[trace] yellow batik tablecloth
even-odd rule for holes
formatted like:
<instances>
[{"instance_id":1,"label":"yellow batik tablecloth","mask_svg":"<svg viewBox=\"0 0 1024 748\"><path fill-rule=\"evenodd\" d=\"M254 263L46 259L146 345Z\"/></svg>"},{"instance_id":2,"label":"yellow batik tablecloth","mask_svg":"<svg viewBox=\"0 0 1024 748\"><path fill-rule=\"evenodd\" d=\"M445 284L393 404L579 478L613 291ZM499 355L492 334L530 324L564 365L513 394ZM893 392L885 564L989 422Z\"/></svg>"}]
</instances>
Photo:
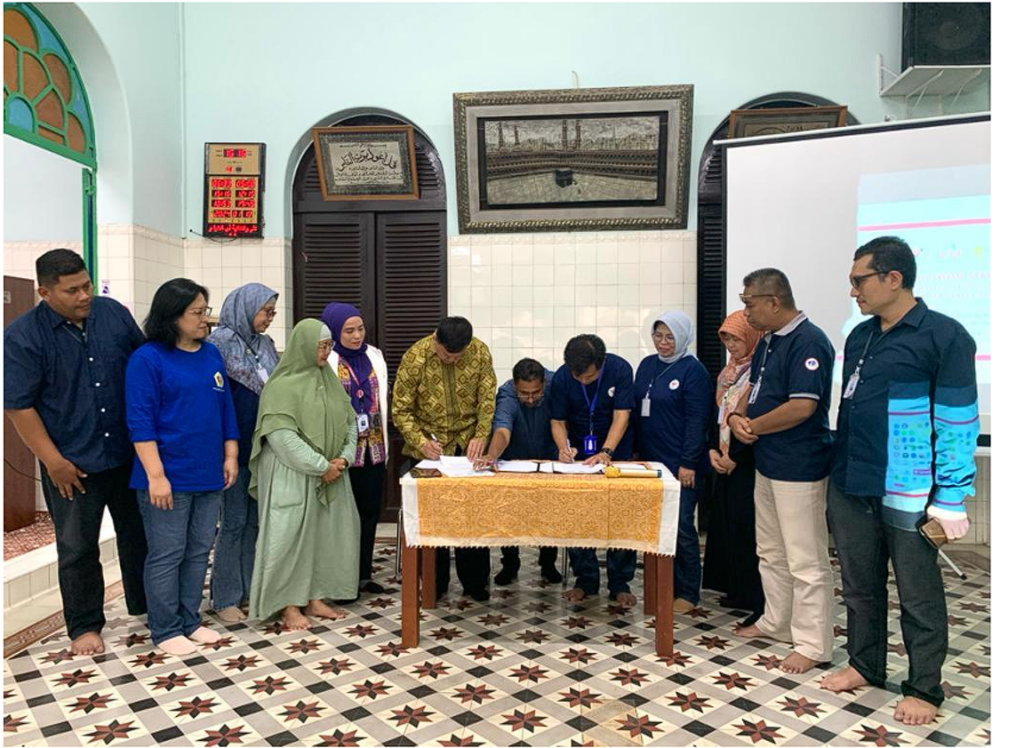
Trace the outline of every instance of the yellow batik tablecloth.
<instances>
[{"instance_id":1,"label":"yellow batik tablecloth","mask_svg":"<svg viewBox=\"0 0 1024 748\"><path fill-rule=\"evenodd\" d=\"M581 475L500 473L492 477L452 478L438 477L416 479L407 474L401 481L403 504L401 517L408 546L498 547L507 545L616 548L666 555L675 554L679 506L680 484L664 465L651 462L651 466L662 470L662 478L607 478L602 475Z\"/></svg>"}]
</instances>

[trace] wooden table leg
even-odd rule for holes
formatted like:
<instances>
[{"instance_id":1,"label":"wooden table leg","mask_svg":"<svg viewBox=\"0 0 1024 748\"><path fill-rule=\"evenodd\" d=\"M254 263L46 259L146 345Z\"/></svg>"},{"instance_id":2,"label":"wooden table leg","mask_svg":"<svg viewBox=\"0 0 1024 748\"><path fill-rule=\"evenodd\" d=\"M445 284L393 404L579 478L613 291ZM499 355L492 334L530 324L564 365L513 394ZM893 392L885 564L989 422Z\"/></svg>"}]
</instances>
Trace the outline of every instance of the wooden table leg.
<instances>
[{"instance_id":1,"label":"wooden table leg","mask_svg":"<svg viewBox=\"0 0 1024 748\"><path fill-rule=\"evenodd\" d=\"M655 602L656 594L656 555L649 553L644 553L644 572L643 588L644 602L643 612L645 616L654 615L656 611L656 606Z\"/></svg>"},{"instance_id":2,"label":"wooden table leg","mask_svg":"<svg viewBox=\"0 0 1024 748\"><path fill-rule=\"evenodd\" d=\"M656 614L656 653L660 656L671 656L673 649L673 587L674 583L673 572L673 564L674 558L670 556L658 555L655 560L657 597Z\"/></svg>"},{"instance_id":3,"label":"wooden table leg","mask_svg":"<svg viewBox=\"0 0 1024 748\"><path fill-rule=\"evenodd\" d=\"M420 550L407 545L403 534L400 551L402 555L404 568L402 580L401 598L402 642L403 646L410 648L417 647L419 643L420 625L420 586L419 572Z\"/></svg>"},{"instance_id":4,"label":"wooden table leg","mask_svg":"<svg viewBox=\"0 0 1024 748\"><path fill-rule=\"evenodd\" d=\"M437 607L436 583L436 549L432 547L422 547L421 552L422 584L422 607L426 609L433 609Z\"/></svg>"}]
</instances>

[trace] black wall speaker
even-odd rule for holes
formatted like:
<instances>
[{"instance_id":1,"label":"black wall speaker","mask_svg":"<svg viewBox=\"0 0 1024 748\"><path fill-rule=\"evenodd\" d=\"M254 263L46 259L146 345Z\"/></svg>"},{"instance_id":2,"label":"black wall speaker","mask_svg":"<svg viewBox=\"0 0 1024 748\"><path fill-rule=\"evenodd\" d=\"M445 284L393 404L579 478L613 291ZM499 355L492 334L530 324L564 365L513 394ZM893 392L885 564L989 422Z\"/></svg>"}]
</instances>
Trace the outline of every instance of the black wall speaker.
<instances>
[{"instance_id":1,"label":"black wall speaker","mask_svg":"<svg viewBox=\"0 0 1024 748\"><path fill-rule=\"evenodd\" d=\"M991 7L989 3L903 3L903 31L902 66L904 70L914 65L973 65L990 64Z\"/></svg>"}]
</instances>

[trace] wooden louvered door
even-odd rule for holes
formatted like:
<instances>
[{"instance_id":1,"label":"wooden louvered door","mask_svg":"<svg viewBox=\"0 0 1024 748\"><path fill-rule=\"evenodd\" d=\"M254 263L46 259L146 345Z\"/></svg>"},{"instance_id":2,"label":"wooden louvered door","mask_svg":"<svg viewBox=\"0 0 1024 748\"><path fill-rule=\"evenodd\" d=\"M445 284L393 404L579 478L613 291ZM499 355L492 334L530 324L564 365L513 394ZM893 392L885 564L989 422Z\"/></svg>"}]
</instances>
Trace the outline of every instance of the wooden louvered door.
<instances>
[{"instance_id":1,"label":"wooden louvered door","mask_svg":"<svg viewBox=\"0 0 1024 748\"><path fill-rule=\"evenodd\" d=\"M373 214L364 213L328 214L296 214L293 264L295 289L295 323L308 317L319 317L328 302L339 301L353 304L362 310L371 337L375 311L375 264L373 260L374 230Z\"/></svg>"},{"instance_id":2,"label":"wooden louvered door","mask_svg":"<svg viewBox=\"0 0 1024 748\"><path fill-rule=\"evenodd\" d=\"M412 344L432 332L447 310L446 230L447 226L446 212L381 213L376 215L376 276L378 345L384 354L392 382L404 354ZM401 503L399 479L404 441L396 428L389 430L389 450L392 457L389 461L383 515L386 521L395 521Z\"/></svg>"}]
</instances>

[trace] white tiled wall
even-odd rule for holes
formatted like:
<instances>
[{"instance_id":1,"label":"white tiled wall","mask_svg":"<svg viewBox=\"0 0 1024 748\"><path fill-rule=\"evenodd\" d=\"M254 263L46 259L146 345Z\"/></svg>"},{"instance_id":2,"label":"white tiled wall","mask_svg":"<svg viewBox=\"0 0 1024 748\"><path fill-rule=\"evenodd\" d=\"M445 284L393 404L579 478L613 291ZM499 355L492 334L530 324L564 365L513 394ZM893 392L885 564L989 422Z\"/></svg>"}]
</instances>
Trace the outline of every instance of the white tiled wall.
<instances>
[{"instance_id":1,"label":"white tiled wall","mask_svg":"<svg viewBox=\"0 0 1024 748\"><path fill-rule=\"evenodd\" d=\"M597 333L609 348L635 366L654 350L649 335L651 325L662 311L680 308L696 320L696 233L683 231L648 231L455 236L449 241L449 313L470 319L475 335L491 347L499 382L510 377L513 364L523 357L533 357L552 370L561 364L565 343L576 334Z\"/></svg>"},{"instance_id":2,"label":"white tiled wall","mask_svg":"<svg viewBox=\"0 0 1024 748\"><path fill-rule=\"evenodd\" d=\"M278 313L268 331L279 349L283 349L293 323L292 306L293 281L291 240L282 238L242 239L231 241L218 241L202 238L190 239L184 243L184 274L209 288L211 297L210 305L218 316L224 297L232 290L248 282L261 282L280 294L277 304Z\"/></svg>"}]
</instances>

